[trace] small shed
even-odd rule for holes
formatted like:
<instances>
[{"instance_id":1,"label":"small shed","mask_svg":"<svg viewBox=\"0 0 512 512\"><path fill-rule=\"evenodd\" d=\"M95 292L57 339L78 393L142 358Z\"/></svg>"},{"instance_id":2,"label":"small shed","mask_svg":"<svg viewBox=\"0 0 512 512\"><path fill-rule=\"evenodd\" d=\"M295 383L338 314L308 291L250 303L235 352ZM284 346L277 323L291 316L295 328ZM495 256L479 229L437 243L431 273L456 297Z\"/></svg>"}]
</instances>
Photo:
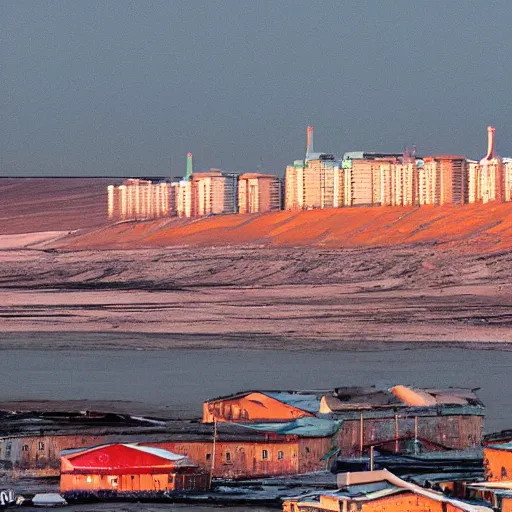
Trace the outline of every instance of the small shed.
<instances>
[{"instance_id":1,"label":"small shed","mask_svg":"<svg viewBox=\"0 0 512 512\"><path fill-rule=\"evenodd\" d=\"M209 475L185 456L173 453L165 449L135 444L111 444L75 450L68 450L61 452L61 470L60 489L62 493L96 496L139 495L149 496L163 493L207 490Z\"/></svg>"}]
</instances>

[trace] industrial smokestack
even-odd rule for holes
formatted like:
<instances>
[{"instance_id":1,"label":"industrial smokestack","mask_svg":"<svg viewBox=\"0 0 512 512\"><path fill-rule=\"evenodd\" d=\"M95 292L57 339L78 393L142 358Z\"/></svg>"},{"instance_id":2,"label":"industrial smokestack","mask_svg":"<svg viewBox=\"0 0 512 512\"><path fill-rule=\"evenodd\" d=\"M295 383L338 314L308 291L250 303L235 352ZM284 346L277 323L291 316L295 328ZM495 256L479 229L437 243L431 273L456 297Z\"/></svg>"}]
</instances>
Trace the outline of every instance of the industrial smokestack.
<instances>
[{"instance_id":1,"label":"industrial smokestack","mask_svg":"<svg viewBox=\"0 0 512 512\"><path fill-rule=\"evenodd\" d=\"M193 172L193 165L192 160L193 156L192 153L189 152L187 155L186 174L184 179L187 180L191 180Z\"/></svg>"},{"instance_id":2,"label":"industrial smokestack","mask_svg":"<svg viewBox=\"0 0 512 512\"><path fill-rule=\"evenodd\" d=\"M310 157L309 156L313 151L313 127L308 125L307 130L307 143L306 158Z\"/></svg>"},{"instance_id":3,"label":"industrial smokestack","mask_svg":"<svg viewBox=\"0 0 512 512\"><path fill-rule=\"evenodd\" d=\"M487 153L485 157L485 160L490 160L494 158L495 132L495 128L490 126L487 128L488 136L488 140Z\"/></svg>"}]
</instances>

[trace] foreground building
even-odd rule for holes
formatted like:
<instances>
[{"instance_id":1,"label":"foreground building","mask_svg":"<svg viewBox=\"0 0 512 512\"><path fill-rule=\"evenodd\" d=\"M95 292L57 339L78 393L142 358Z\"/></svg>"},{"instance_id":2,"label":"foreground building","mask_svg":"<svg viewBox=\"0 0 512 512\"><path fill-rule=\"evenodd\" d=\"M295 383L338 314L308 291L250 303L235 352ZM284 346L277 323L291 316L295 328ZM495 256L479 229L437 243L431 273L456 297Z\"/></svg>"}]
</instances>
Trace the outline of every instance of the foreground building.
<instances>
[{"instance_id":1,"label":"foreground building","mask_svg":"<svg viewBox=\"0 0 512 512\"><path fill-rule=\"evenodd\" d=\"M207 490L209 485L209 476L183 455L178 455L164 449L144 446L136 444L113 444L82 449L63 451L61 457L60 492L67 497L121 497L125 495L132 497L140 496L151 497L167 492L175 492Z\"/></svg>"},{"instance_id":2,"label":"foreground building","mask_svg":"<svg viewBox=\"0 0 512 512\"><path fill-rule=\"evenodd\" d=\"M424 451L453 449L462 450L479 446L482 438L485 409L482 403L471 390L454 388L442 389L418 389L406 386L398 385L389 389L379 390L375 388L337 388L322 398L320 412L344 421L337 435L337 445L340 450L340 456L355 457L368 453L370 447L379 444L391 445L393 451L399 452L404 442L409 441L421 442Z\"/></svg>"},{"instance_id":3,"label":"foreground building","mask_svg":"<svg viewBox=\"0 0 512 512\"><path fill-rule=\"evenodd\" d=\"M322 391L250 391L209 400L203 404L203 422L221 422L244 423L272 421L288 421L299 418L305 419L314 417L341 421L342 425L335 435L333 443L341 457L358 457L367 453L370 447L379 444L392 446L397 453L407 441L420 441L425 451L453 449L462 450L479 446L481 442L485 409L478 397L471 390L455 388L441 389L419 389L399 385L388 389L378 389L374 387L345 387Z\"/></svg>"},{"instance_id":4,"label":"foreground building","mask_svg":"<svg viewBox=\"0 0 512 512\"><path fill-rule=\"evenodd\" d=\"M218 424L215 429L217 435L202 436L198 438L192 433L180 439L153 443L149 445L186 455L189 459L216 478L238 479L271 476L296 475L327 469L335 452L333 448L333 437L342 423L314 418L301 418L296 421L242 424Z\"/></svg>"},{"instance_id":5,"label":"foreground building","mask_svg":"<svg viewBox=\"0 0 512 512\"><path fill-rule=\"evenodd\" d=\"M456 499L449 498L439 492L433 491L405 481L385 470L375 471L338 474L338 490L311 493L297 498L291 498L284 501L283 506L283 512L346 512L351 511L374 512L400 512L404 511L417 512L491 512L493 509Z\"/></svg>"}]
</instances>

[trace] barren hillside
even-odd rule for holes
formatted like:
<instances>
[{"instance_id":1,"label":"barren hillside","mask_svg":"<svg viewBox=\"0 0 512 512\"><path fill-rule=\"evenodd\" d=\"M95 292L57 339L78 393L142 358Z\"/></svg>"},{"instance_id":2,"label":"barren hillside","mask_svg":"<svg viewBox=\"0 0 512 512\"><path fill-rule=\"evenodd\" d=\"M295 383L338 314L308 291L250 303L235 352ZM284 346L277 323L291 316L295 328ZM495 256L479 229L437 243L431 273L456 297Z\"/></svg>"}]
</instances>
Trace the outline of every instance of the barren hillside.
<instances>
[{"instance_id":1,"label":"barren hillside","mask_svg":"<svg viewBox=\"0 0 512 512\"><path fill-rule=\"evenodd\" d=\"M10 346L8 332L27 331L26 346L69 346L69 336L40 339L39 332L92 331L105 333L104 346L211 347L237 346L241 347L334 348L365 342L512 342L512 204L432 208L354 208L247 215L226 215L193 220L163 219L154 221L107 224L105 216L105 183L56 182L2 183L5 200L1 203L0 260L0 346ZM126 333L144 333L148 336L127 337Z\"/></svg>"},{"instance_id":2,"label":"barren hillside","mask_svg":"<svg viewBox=\"0 0 512 512\"><path fill-rule=\"evenodd\" d=\"M286 211L255 215L229 215L190 220L165 219L143 222L123 222L86 233L78 233L74 236L59 241L54 247L65 249L109 249L152 248L176 246L218 246L251 245L283 247L360 248L406 245L413 247L424 244L451 247L461 253L486 253L512 249L512 204L506 204L468 205L462 207L380 208L351 208L293 212Z\"/></svg>"}]
</instances>

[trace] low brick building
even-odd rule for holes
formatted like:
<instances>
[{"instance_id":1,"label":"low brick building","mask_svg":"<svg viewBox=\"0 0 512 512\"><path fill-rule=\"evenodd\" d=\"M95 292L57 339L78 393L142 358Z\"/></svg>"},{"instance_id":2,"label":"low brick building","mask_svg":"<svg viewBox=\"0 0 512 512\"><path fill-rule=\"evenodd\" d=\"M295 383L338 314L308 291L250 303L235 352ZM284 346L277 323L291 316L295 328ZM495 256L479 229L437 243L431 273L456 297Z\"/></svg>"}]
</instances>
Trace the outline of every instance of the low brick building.
<instances>
[{"instance_id":1,"label":"low brick building","mask_svg":"<svg viewBox=\"0 0 512 512\"><path fill-rule=\"evenodd\" d=\"M76 496L119 497L124 495L135 496L139 495L144 496L158 495L165 492L178 492L207 490L209 483L209 475L203 471L186 457L160 448L144 446L133 444L111 444L83 449L63 451L61 455L61 467L60 492L67 496Z\"/></svg>"},{"instance_id":2,"label":"low brick building","mask_svg":"<svg viewBox=\"0 0 512 512\"><path fill-rule=\"evenodd\" d=\"M375 512L491 512L492 509L466 502L461 500L448 498L441 493L425 489L417 485L404 481L385 470L378 471L351 473L337 475L339 489L335 491L316 492L299 498L291 498L283 502L283 512L343 512L350 511Z\"/></svg>"}]
</instances>

